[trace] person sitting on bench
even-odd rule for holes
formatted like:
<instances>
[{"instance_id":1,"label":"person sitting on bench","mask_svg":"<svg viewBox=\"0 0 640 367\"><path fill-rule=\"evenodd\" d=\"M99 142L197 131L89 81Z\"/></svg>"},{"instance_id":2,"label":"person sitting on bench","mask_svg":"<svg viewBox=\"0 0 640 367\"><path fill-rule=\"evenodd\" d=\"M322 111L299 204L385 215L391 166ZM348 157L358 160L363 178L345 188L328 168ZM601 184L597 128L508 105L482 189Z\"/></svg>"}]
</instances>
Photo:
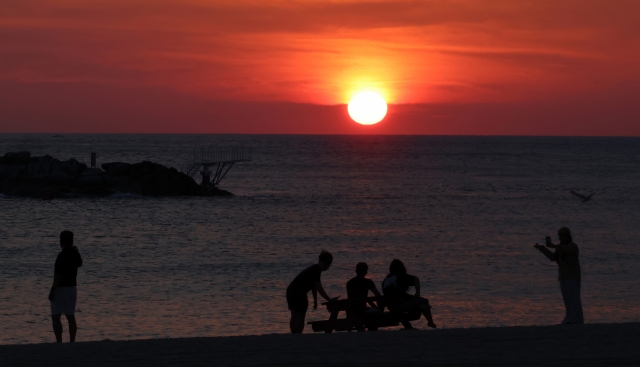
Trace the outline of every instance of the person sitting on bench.
<instances>
[{"instance_id":1,"label":"person sitting on bench","mask_svg":"<svg viewBox=\"0 0 640 367\"><path fill-rule=\"evenodd\" d=\"M407 271L403 263L399 259L394 259L391 263L389 269L389 273L383 281L382 286L386 305L392 313L397 311L404 312L420 310L428 322L427 325L432 328L437 328L434 322L430 311L431 307L427 299L420 296L420 286L419 279L415 276L407 274ZM413 296L406 292L410 286L415 286L415 293ZM406 330L413 328L408 321L403 321Z\"/></svg>"},{"instance_id":2,"label":"person sitting on bench","mask_svg":"<svg viewBox=\"0 0 640 367\"><path fill-rule=\"evenodd\" d=\"M370 291L377 297L383 297L377 289L373 281L365 277L368 271L368 265L362 261L356 265L356 272L357 276L348 281L346 285L349 302L349 308L347 311L347 317L352 319L358 331L364 331L363 320L364 313L369 310L376 310L380 312L377 305L372 301L367 301L368 292ZM367 306L367 302L372 308L370 309Z\"/></svg>"}]
</instances>

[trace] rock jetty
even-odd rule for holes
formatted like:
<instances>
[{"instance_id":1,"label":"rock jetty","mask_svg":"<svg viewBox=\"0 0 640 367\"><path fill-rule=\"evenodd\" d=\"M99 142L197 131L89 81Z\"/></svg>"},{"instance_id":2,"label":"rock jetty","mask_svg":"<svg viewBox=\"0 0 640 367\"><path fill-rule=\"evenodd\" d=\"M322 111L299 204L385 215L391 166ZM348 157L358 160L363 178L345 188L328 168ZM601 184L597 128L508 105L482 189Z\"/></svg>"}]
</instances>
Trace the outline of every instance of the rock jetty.
<instances>
[{"instance_id":1,"label":"rock jetty","mask_svg":"<svg viewBox=\"0 0 640 367\"><path fill-rule=\"evenodd\" d=\"M147 161L133 164L116 162L102 164L102 168L88 168L87 165L72 158L65 161L58 160L49 155L34 157L28 152L9 152L0 158L0 193L10 196L18 196L48 198L73 197L102 197L120 193L125 193L156 197L167 196L202 196L233 195L227 191L219 189L214 186L202 187L194 179L175 169Z\"/></svg>"}]
</instances>

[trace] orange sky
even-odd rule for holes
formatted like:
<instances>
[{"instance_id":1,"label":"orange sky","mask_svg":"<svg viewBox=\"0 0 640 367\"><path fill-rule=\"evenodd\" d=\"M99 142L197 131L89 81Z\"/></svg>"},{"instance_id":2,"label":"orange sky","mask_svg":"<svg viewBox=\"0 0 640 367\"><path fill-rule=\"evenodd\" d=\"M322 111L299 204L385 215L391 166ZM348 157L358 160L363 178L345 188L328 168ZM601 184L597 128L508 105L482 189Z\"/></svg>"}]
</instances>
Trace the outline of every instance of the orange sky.
<instances>
[{"instance_id":1,"label":"orange sky","mask_svg":"<svg viewBox=\"0 0 640 367\"><path fill-rule=\"evenodd\" d=\"M640 135L640 20L640 1L543 0L357 1L167 1L76 0L42 1L4 0L0 2L0 132L135 132L210 133L329 133L572 135ZM391 104L388 117L375 127L358 126L349 119L344 105L355 92L364 89L378 90Z\"/></svg>"}]
</instances>

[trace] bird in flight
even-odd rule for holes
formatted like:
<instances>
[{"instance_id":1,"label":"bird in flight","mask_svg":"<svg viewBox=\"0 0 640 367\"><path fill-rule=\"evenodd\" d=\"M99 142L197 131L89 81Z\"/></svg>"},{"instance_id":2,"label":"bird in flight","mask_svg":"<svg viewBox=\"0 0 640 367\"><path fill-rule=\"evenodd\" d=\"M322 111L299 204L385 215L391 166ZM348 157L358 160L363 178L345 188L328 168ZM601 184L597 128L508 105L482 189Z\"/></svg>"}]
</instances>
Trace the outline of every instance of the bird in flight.
<instances>
[{"instance_id":1,"label":"bird in flight","mask_svg":"<svg viewBox=\"0 0 640 367\"><path fill-rule=\"evenodd\" d=\"M576 192L572 190L571 189L570 193L582 199L582 202L586 202L589 201L594 194L593 193L588 196L583 195Z\"/></svg>"}]
</instances>

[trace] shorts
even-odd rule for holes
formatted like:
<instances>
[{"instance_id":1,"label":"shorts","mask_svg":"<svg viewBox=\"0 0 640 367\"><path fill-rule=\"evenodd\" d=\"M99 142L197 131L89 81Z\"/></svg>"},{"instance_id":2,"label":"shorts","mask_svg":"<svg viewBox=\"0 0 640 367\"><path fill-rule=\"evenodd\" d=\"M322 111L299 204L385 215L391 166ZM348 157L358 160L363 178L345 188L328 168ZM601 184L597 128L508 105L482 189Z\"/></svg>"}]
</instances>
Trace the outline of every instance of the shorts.
<instances>
[{"instance_id":1,"label":"shorts","mask_svg":"<svg viewBox=\"0 0 640 367\"><path fill-rule=\"evenodd\" d=\"M55 289L54 294L54 300L50 301L51 307L51 315L57 315L64 314L68 316L70 315L74 315L76 306L77 296L77 290L76 286L70 286L68 287L59 287Z\"/></svg>"},{"instance_id":2,"label":"shorts","mask_svg":"<svg viewBox=\"0 0 640 367\"><path fill-rule=\"evenodd\" d=\"M306 313L309 304L308 302L308 298L306 293L299 293L293 292L288 289L287 290L286 296L289 310L294 311L301 313Z\"/></svg>"}]
</instances>

